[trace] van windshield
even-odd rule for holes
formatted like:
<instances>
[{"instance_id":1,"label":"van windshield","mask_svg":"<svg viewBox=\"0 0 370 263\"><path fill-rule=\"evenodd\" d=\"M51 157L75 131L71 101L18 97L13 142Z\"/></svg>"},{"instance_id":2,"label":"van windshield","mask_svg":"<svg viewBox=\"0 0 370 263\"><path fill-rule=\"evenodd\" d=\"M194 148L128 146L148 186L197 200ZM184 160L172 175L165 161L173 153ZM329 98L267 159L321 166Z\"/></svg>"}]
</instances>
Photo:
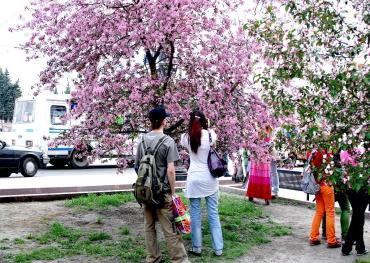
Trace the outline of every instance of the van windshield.
<instances>
[{"instance_id":1,"label":"van windshield","mask_svg":"<svg viewBox=\"0 0 370 263\"><path fill-rule=\"evenodd\" d=\"M20 101L16 102L14 114L14 118L13 122L16 124L29 123L33 123L34 121L34 101Z\"/></svg>"}]
</instances>

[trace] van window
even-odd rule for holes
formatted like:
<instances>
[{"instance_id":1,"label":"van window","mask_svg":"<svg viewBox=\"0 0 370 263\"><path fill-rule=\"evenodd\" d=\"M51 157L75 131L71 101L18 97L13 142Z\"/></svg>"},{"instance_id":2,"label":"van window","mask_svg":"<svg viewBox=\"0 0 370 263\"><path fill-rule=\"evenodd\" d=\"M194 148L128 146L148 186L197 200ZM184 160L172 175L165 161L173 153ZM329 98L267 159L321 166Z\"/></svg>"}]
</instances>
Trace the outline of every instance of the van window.
<instances>
[{"instance_id":1,"label":"van window","mask_svg":"<svg viewBox=\"0 0 370 263\"><path fill-rule=\"evenodd\" d=\"M13 121L16 124L29 123L33 123L34 121L34 101L20 101L16 102Z\"/></svg>"},{"instance_id":2,"label":"van window","mask_svg":"<svg viewBox=\"0 0 370 263\"><path fill-rule=\"evenodd\" d=\"M65 106L56 105L52 105L50 110L51 118L51 124L54 125L64 125L66 124L66 120L61 118L66 114L67 110Z\"/></svg>"}]
</instances>

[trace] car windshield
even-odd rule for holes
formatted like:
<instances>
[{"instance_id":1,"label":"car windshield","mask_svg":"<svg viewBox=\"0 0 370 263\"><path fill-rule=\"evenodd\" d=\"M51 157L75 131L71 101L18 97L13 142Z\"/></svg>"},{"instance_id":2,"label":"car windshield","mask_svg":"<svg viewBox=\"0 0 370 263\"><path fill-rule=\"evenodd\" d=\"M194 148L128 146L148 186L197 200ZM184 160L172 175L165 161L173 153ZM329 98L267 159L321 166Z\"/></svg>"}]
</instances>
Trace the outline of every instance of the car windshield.
<instances>
[{"instance_id":1,"label":"car windshield","mask_svg":"<svg viewBox=\"0 0 370 263\"><path fill-rule=\"evenodd\" d=\"M19 101L17 102L16 102L14 114L14 123L18 124L27 123L33 123L34 121L34 101Z\"/></svg>"},{"instance_id":2,"label":"car windshield","mask_svg":"<svg viewBox=\"0 0 370 263\"><path fill-rule=\"evenodd\" d=\"M66 120L62 118L67 112L67 110L65 106L56 105L52 105L50 110L51 118L51 124L56 125L64 125L66 124Z\"/></svg>"}]
</instances>

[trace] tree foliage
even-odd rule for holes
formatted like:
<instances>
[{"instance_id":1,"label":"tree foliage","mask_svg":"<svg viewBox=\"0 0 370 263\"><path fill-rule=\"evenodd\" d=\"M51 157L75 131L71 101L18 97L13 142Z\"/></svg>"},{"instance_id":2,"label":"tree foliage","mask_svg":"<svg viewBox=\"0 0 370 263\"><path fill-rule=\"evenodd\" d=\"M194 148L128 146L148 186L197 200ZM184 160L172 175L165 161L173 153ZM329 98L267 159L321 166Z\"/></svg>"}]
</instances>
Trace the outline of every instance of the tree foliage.
<instances>
[{"instance_id":1,"label":"tree foliage","mask_svg":"<svg viewBox=\"0 0 370 263\"><path fill-rule=\"evenodd\" d=\"M369 124L370 88L369 58L370 30L370 1L344 0L328 1L322 0L283 1L280 5L273 3L263 7L261 17L253 20L246 24L245 28L249 36L257 39L263 46L266 62L263 72L254 79L263 85L264 100L273 107L277 116L293 117L294 121L285 124L285 129L279 134L280 144L287 144L297 151L305 151L314 147L325 149L331 149L335 154L347 150L351 151L359 145L364 145L368 151L370 135ZM363 170L363 180L369 180L369 169L368 154L363 155L362 167L355 168ZM290 134L289 139L286 135L287 130ZM358 179L354 176L353 183Z\"/></svg>"},{"instance_id":2,"label":"tree foliage","mask_svg":"<svg viewBox=\"0 0 370 263\"><path fill-rule=\"evenodd\" d=\"M83 119L83 123L73 128L69 135L75 145L83 145L90 140L96 140L98 144L93 153L97 156L108 150L114 149L121 154L128 150L127 139L136 134L128 134L126 128L137 130L147 127L147 112L154 106L163 104L172 115L171 124L182 118L189 119L189 113L197 108L205 112L219 136L220 146L234 153L243 146L262 157L266 152L265 145L258 132L267 125L276 126L276 121L271 115L267 107L254 92L252 77L252 56L261 51L254 39L247 37L241 27L235 24L232 14L243 1L237 0L180 0L170 1L164 0L128 1L106 0L69 0L65 1L35 0L28 8L34 18L17 29L32 29L32 38L25 45L31 58L46 55L49 59L48 65L41 75L41 86L53 88L64 73L74 73L78 76L72 80L76 91L71 94L78 104L71 117ZM121 125L122 115L125 123Z\"/></svg>"},{"instance_id":3,"label":"tree foliage","mask_svg":"<svg viewBox=\"0 0 370 263\"><path fill-rule=\"evenodd\" d=\"M8 121L12 120L15 102L16 98L17 98L21 96L21 90L17 80L14 84L9 77L9 73L7 69L3 72L1 68L0 70L0 120L3 120Z\"/></svg>"}]
</instances>

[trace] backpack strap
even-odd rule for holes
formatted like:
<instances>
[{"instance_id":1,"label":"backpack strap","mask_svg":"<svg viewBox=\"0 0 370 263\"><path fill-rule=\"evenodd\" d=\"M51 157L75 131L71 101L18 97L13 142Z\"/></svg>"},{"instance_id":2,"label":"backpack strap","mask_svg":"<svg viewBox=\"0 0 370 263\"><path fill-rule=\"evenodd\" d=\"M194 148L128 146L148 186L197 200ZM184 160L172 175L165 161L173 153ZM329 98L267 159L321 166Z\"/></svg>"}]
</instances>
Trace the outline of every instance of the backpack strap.
<instances>
[{"instance_id":1,"label":"backpack strap","mask_svg":"<svg viewBox=\"0 0 370 263\"><path fill-rule=\"evenodd\" d=\"M163 135L165 136L161 137L154 148L152 155L153 153L153 156L155 156L159 148L163 143L168 136L167 135Z\"/></svg>"},{"instance_id":2,"label":"backpack strap","mask_svg":"<svg viewBox=\"0 0 370 263\"><path fill-rule=\"evenodd\" d=\"M142 146L143 155L146 155L148 149L147 148L145 140L145 135L143 135L142 139L141 148Z\"/></svg>"}]
</instances>

